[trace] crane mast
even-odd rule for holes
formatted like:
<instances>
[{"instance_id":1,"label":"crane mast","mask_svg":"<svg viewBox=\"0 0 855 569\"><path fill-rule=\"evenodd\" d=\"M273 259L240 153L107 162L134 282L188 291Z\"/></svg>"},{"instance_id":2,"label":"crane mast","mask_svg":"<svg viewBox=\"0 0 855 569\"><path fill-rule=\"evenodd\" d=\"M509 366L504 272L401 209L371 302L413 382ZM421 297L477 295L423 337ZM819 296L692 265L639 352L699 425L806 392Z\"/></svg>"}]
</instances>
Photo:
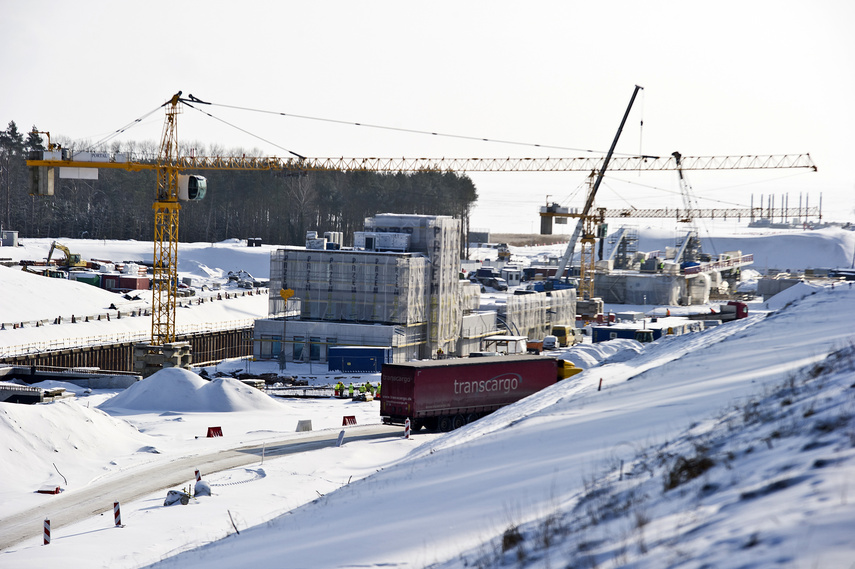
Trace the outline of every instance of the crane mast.
<instances>
[{"instance_id":1,"label":"crane mast","mask_svg":"<svg viewBox=\"0 0 855 569\"><path fill-rule=\"evenodd\" d=\"M175 342L175 325L177 286L177 260L179 217L180 205L178 195L178 170L176 166L178 155L177 126L177 117L180 112L180 90L164 105L166 113L157 165L157 195L153 206L154 212L154 245L152 291L152 310L151 341L154 346Z\"/></svg>"}]
</instances>

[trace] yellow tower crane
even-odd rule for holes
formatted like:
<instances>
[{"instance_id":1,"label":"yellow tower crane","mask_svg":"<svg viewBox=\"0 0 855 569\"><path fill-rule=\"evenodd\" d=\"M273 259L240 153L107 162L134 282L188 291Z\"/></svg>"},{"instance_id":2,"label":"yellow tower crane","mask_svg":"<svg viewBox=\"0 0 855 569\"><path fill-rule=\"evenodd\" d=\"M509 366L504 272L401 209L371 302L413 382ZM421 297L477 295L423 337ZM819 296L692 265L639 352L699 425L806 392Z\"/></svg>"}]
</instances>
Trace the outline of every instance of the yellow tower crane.
<instances>
[{"instance_id":1,"label":"yellow tower crane","mask_svg":"<svg viewBox=\"0 0 855 569\"><path fill-rule=\"evenodd\" d=\"M604 157L512 158L389 158L219 157L180 156L178 152L177 119L183 104L205 103L191 94L185 99L180 91L163 104L165 116L159 156L155 163L136 161L127 155L106 153L74 153L50 144L47 151L39 151L28 159L31 193L35 195L53 195L56 170L65 168L76 169L108 168L132 171L157 170L157 191L154 203L154 258L151 345L160 346L174 341L177 279L179 213L182 201L202 200L207 190L207 182L203 176L182 174L192 170L269 171L360 171L383 172L565 172L578 171L597 172L603 168ZM774 167L815 168L808 154L770 156L682 157L682 170L705 169L753 169ZM612 159L608 166L611 171L655 171L676 169L673 160L654 157L619 157Z\"/></svg>"}]
</instances>

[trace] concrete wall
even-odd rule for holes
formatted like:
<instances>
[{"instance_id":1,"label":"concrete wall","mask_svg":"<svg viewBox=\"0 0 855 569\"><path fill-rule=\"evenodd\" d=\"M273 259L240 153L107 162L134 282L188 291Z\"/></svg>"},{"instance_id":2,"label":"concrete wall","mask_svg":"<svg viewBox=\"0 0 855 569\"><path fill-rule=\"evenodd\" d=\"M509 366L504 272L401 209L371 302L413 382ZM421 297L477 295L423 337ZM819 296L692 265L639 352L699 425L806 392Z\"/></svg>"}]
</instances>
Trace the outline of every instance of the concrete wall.
<instances>
[{"instance_id":1,"label":"concrete wall","mask_svg":"<svg viewBox=\"0 0 855 569\"><path fill-rule=\"evenodd\" d=\"M681 299L685 298L685 278L678 275L623 273L612 273L610 274L596 274L595 279L595 286L596 296L602 298L604 303L610 304L655 305L679 305Z\"/></svg>"},{"instance_id":2,"label":"concrete wall","mask_svg":"<svg viewBox=\"0 0 855 569\"><path fill-rule=\"evenodd\" d=\"M757 292L765 300L801 282L801 279L791 279L783 278L779 279L763 278L758 281L757 286Z\"/></svg>"}]
</instances>

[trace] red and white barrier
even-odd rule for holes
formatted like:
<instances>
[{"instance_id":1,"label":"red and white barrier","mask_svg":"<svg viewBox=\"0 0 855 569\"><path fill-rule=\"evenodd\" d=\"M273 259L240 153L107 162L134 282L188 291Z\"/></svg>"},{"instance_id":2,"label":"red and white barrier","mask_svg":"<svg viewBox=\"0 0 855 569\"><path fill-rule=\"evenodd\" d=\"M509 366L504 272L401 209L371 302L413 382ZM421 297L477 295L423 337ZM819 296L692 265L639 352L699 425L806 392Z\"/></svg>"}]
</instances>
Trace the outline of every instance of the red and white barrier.
<instances>
[{"instance_id":1,"label":"red and white barrier","mask_svg":"<svg viewBox=\"0 0 855 569\"><path fill-rule=\"evenodd\" d=\"M45 518L44 523L44 545L48 545L50 542L50 520Z\"/></svg>"},{"instance_id":2,"label":"red and white barrier","mask_svg":"<svg viewBox=\"0 0 855 569\"><path fill-rule=\"evenodd\" d=\"M404 430L404 436L405 440L410 438L411 426L410 420L408 417L405 421Z\"/></svg>"},{"instance_id":3,"label":"red and white barrier","mask_svg":"<svg viewBox=\"0 0 855 569\"><path fill-rule=\"evenodd\" d=\"M115 526L121 526L122 524L121 520L120 507L120 503L118 502L114 502L114 512Z\"/></svg>"},{"instance_id":4,"label":"red and white barrier","mask_svg":"<svg viewBox=\"0 0 855 569\"><path fill-rule=\"evenodd\" d=\"M196 481L197 482L201 481L201 477L200 472L197 468L195 471L195 475Z\"/></svg>"}]
</instances>

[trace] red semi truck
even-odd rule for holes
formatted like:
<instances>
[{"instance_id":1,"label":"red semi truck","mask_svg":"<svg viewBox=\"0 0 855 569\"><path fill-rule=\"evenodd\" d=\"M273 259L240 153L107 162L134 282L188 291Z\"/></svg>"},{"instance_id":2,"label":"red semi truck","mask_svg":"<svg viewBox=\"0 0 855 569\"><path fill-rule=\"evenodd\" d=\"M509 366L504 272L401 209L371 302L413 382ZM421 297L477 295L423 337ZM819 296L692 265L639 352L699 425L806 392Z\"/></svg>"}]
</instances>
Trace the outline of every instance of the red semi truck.
<instances>
[{"instance_id":1,"label":"red semi truck","mask_svg":"<svg viewBox=\"0 0 855 569\"><path fill-rule=\"evenodd\" d=\"M487 358L466 358L424 361L383 365L381 374L382 394L380 411L383 422L387 424L403 424L407 418L411 419L413 431L423 428L445 432L458 428L504 406L519 400L557 382L560 378L582 371L570 362L549 357L522 355Z\"/></svg>"}]
</instances>

